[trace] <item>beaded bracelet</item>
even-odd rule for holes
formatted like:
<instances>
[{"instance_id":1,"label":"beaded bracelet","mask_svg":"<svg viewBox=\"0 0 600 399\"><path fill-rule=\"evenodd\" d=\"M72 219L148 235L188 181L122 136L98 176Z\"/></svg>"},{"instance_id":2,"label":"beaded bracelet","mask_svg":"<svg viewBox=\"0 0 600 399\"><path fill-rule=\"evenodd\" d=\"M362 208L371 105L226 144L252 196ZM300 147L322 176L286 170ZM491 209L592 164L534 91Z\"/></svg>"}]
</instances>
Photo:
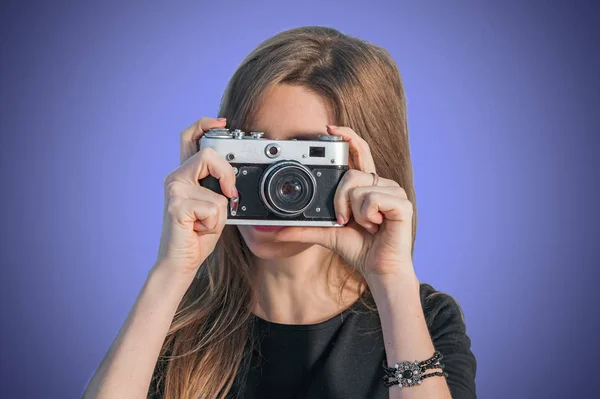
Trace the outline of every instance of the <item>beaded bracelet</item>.
<instances>
[{"instance_id":1,"label":"beaded bracelet","mask_svg":"<svg viewBox=\"0 0 600 399\"><path fill-rule=\"evenodd\" d=\"M445 365L439 362L443 356L439 351L435 351L433 356L430 358L420 362L417 359L413 362L408 361L397 363L392 367L386 367L386 362L384 359L383 366L385 376L383 377L385 386L390 387L397 384L400 387L409 387L422 384L422 381L426 378L434 376L440 376L447 377L448 373L444 371L440 372L435 372L427 374L422 374L427 370L437 368L444 369Z\"/></svg>"}]
</instances>

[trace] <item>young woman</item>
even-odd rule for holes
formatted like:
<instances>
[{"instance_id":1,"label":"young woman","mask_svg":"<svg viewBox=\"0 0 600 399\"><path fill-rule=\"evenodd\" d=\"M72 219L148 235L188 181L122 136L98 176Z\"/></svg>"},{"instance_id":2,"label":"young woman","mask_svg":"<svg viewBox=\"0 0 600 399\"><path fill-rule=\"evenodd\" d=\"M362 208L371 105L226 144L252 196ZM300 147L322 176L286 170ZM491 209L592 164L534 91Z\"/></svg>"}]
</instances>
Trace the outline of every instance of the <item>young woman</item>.
<instances>
[{"instance_id":1,"label":"young woman","mask_svg":"<svg viewBox=\"0 0 600 399\"><path fill-rule=\"evenodd\" d=\"M202 118L181 134L181 165L166 178L164 221L158 257L130 314L86 390L84 398L345 398L378 399L475 398L476 363L459 305L452 297L418 281L412 262L416 230L415 194L409 147L404 89L397 67L386 50L328 28L308 27L285 31L265 41L246 58L226 88L219 118ZM339 136L350 144L349 168L337 187L333 201L340 227L267 227L225 225L229 198L236 196L236 177L232 166L212 149L198 150L198 141L208 129L226 127L265 132L267 138L304 140L325 134ZM218 179L223 196L200 186L197 182L210 174Z\"/></svg>"}]
</instances>

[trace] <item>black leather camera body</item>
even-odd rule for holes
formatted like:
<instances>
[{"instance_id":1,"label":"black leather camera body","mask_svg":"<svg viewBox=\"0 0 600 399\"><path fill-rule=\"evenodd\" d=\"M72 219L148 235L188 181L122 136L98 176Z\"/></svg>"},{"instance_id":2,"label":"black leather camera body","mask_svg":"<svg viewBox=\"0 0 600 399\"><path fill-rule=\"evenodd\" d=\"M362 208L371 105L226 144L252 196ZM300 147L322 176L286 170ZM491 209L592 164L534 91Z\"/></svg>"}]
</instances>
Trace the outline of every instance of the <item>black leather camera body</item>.
<instances>
[{"instance_id":1,"label":"black leather camera body","mask_svg":"<svg viewBox=\"0 0 600 399\"><path fill-rule=\"evenodd\" d=\"M340 226L336 221L333 200L338 185L343 175L348 169L348 143L338 136L322 135L316 140L274 140L263 138L263 132L252 132L248 135L241 130L211 129L200 140L200 148L211 147L231 164L236 174L236 187L240 195L229 200L227 224L248 225L297 226ZM222 194L218 180L211 175L199 181L201 185L217 193Z\"/></svg>"}]
</instances>

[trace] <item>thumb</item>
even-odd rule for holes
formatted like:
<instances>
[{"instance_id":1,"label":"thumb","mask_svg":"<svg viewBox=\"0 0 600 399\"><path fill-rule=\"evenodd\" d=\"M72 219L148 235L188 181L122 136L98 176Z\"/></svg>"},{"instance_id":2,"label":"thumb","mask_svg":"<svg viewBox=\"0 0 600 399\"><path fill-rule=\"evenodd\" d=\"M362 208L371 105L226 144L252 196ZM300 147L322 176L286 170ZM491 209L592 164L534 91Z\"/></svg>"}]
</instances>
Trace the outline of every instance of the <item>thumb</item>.
<instances>
[{"instance_id":1,"label":"thumb","mask_svg":"<svg viewBox=\"0 0 600 399\"><path fill-rule=\"evenodd\" d=\"M292 227L285 227L282 229L277 231L274 236L274 241L279 242L296 242L320 245L331 250L335 250L336 248L337 238L340 228L326 227L309 227L296 226Z\"/></svg>"}]
</instances>

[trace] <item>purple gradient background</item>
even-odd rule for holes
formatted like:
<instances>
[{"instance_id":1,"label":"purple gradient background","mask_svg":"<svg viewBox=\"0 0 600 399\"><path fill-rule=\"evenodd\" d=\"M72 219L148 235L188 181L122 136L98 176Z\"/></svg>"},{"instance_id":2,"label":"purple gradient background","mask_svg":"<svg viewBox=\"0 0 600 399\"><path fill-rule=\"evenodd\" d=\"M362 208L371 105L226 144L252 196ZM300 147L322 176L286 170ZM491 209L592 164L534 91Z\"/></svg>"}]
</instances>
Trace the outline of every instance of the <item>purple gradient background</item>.
<instances>
[{"instance_id":1,"label":"purple gradient background","mask_svg":"<svg viewBox=\"0 0 600 399\"><path fill-rule=\"evenodd\" d=\"M0 393L5 398L78 398L128 313L155 258L161 232L163 177L178 165L178 133L202 115L215 115L226 82L246 54L259 42L281 30L302 25L328 25L386 47L397 62L405 78L419 212L419 227L415 263L419 278L452 295L462 304L478 365L477 384L480 398L594 398L600 387L594 355L598 355L598 215L600 78L599 42L600 6L591 2L565 5L464 2L419 5L377 1L350 6L346 1L288 3L277 1L257 3L225 1L173 3L169 6L127 2L58 2L50 7L46 2L14 1L0 5L0 174L2 185L0 260L1 348Z\"/></svg>"}]
</instances>

